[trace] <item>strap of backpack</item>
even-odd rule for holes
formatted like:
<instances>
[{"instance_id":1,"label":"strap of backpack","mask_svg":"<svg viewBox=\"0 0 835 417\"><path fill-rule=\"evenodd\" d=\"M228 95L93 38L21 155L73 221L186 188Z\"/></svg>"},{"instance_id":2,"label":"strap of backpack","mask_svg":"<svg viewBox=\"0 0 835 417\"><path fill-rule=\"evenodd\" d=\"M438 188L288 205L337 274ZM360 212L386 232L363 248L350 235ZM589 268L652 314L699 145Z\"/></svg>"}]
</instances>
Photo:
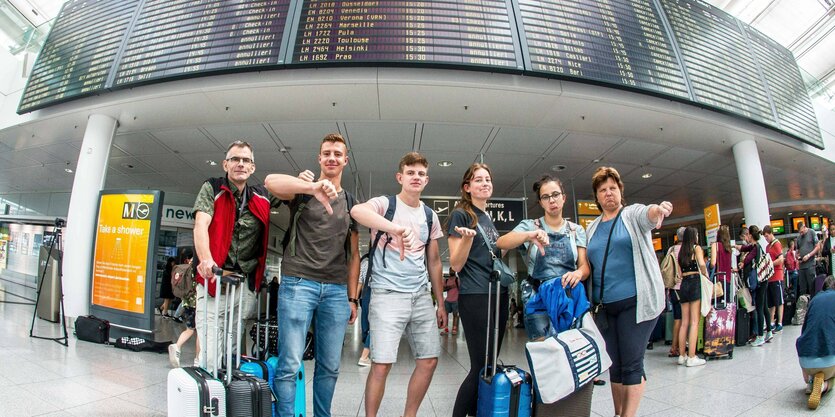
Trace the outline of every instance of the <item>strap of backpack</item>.
<instances>
[{"instance_id":1,"label":"strap of backpack","mask_svg":"<svg viewBox=\"0 0 835 417\"><path fill-rule=\"evenodd\" d=\"M285 250L289 245L289 256L296 256L296 250L295 246L297 235L297 226L299 218L306 207L312 196L308 195L302 195L300 202L292 214L289 229L285 235L286 237Z\"/></svg>"},{"instance_id":2,"label":"strap of backpack","mask_svg":"<svg viewBox=\"0 0 835 417\"><path fill-rule=\"evenodd\" d=\"M374 253L375 252L380 239L386 233L382 231L378 230L369 248L368 257L368 265L365 280L365 286L368 286L371 281ZM393 221L393 219L396 208L396 196L388 196L388 207L384 215L385 220ZM383 267L386 268L385 259L385 251L390 241L390 237L387 237L386 243L383 249Z\"/></svg>"}]
</instances>

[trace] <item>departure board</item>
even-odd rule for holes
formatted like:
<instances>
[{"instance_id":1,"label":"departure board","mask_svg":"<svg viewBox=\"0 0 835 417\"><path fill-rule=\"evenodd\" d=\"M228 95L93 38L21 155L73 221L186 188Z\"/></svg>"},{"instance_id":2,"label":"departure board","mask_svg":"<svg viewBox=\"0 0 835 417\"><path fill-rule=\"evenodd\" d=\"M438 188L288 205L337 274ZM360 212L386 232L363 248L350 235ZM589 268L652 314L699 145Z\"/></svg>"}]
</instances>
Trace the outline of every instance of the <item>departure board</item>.
<instances>
[{"instance_id":1,"label":"departure board","mask_svg":"<svg viewBox=\"0 0 835 417\"><path fill-rule=\"evenodd\" d=\"M118 50L137 5L137 0L116 1L102 0L77 0L66 3L57 17L55 23L33 68L18 109L19 114L71 99L95 93L104 88L107 77L112 67Z\"/></svg>"},{"instance_id":2,"label":"departure board","mask_svg":"<svg viewBox=\"0 0 835 417\"><path fill-rule=\"evenodd\" d=\"M292 63L304 64L353 63L423 63L468 65L522 70L522 64L517 56L518 47L514 41L515 26L512 21L509 2L505 1L339 1L303 0L301 6L298 27L293 48Z\"/></svg>"},{"instance_id":3,"label":"departure board","mask_svg":"<svg viewBox=\"0 0 835 417\"><path fill-rule=\"evenodd\" d=\"M147 82L154 79L184 76L195 73L228 70L245 67L272 65L280 63L280 51L291 0L251 1L239 0L194 1L190 0L146 0L120 61L113 85L118 86L135 83Z\"/></svg>"},{"instance_id":4,"label":"departure board","mask_svg":"<svg viewBox=\"0 0 835 417\"><path fill-rule=\"evenodd\" d=\"M519 0L522 39L527 45L529 66L532 71L593 80L652 91L682 98L690 98L683 73L658 13L650 0L600 0L596 1L568 0L533 1Z\"/></svg>"},{"instance_id":5,"label":"departure board","mask_svg":"<svg viewBox=\"0 0 835 417\"><path fill-rule=\"evenodd\" d=\"M766 80L771 99L776 111L780 129L803 139L808 142L822 145L822 139L814 109L810 100L804 83L793 55L789 50L750 26L744 25L755 56Z\"/></svg>"},{"instance_id":6,"label":"departure board","mask_svg":"<svg viewBox=\"0 0 835 417\"><path fill-rule=\"evenodd\" d=\"M747 42L747 38L736 19L720 9L700 0L660 0L682 53L685 67L695 96L695 101L723 110L772 126L777 127L777 123L762 79L754 57Z\"/></svg>"}]
</instances>

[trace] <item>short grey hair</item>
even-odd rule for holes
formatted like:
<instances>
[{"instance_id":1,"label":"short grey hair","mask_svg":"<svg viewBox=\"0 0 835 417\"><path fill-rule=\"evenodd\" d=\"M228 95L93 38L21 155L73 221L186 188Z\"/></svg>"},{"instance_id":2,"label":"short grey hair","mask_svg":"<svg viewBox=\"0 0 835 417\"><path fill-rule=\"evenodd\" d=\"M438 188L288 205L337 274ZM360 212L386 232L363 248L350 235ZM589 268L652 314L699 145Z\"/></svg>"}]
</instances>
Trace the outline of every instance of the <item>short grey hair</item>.
<instances>
[{"instance_id":1,"label":"short grey hair","mask_svg":"<svg viewBox=\"0 0 835 417\"><path fill-rule=\"evenodd\" d=\"M825 278L823 285L823 289L826 290L835 290L835 277L831 275L830 275Z\"/></svg>"},{"instance_id":2,"label":"short grey hair","mask_svg":"<svg viewBox=\"0 0 835 417\"><path fill-rule=\"evenodd\" d=\"M676 230L676 235L678 242L682 242L684 238L685 230L686 232L686 227L682 226Z\"/></svg>"}]
</instances>

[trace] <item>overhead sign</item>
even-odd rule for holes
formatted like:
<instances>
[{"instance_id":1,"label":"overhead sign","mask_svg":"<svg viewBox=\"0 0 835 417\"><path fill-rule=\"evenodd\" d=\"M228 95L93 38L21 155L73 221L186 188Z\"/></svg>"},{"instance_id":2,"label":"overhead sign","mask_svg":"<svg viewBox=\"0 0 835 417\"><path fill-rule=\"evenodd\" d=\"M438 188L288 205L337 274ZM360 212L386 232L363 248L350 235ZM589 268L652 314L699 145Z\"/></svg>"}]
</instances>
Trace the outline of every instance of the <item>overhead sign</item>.
<instances>
[{"instance_id":1,"label":"overhead sign","mask_svg":"<svg viewBox=\"0 0 835 417\"><path fill-rule=\"evenodd\" d=\"M577 212L578 216L598 216L601 214L601 210L599 209L595 201L583 200L577 200Z\"/></svg>"},{"instance_id":2,"label":"overhead sign","mask_svg":"<svg viewBox=\"0 0 835 417\"><path fill-rule=\"evenodd\" d=\"M486 213L490 216L497 230L501 232L511 231L520 221L526 218L526 208L524 199L492 199L487 202ZM460 197L452 196L441 196L439 197L422 197L421 200L429 207L433 209L438 216L440 222L444 224L458 201Z\"/></svg>"},{"instance_id":3,"label":"overhead sign","mask_svg":"<svg viewBox=\"0 0 835 417\"><path fill-rule=\"evenodd\" d=\"M194 211L193 207L181 206L164 205L162 211L162 226L188 228L193 228L194 224Z\"/></svg>"},{"instance_id":4,"label":"overhead sign","mask_svg":"<svg viewBox=\"0 0 835 417\"><path fill-rule=\"evenodd\" d=\"M707 243L709 245L716 241L719 228L721 224L720 213L718 204L714 204L704 208L705 227L706 231Z\"/></svg>"},{"instance_id":5,"label":"overhead sign","mask_svg":"<svg viewBox=\"0 0 835 417\"><path fill-rule=\"evenodd\" d=\"M812 230L819 231L821 230L821 224L822 226L821 217L819 216L810 216L809 219L809 225L808 225Z\"/></svg>"},{"instance_id":6,"label":"overhead sign","mask_svg":"<svg viewBox=\"0 0 835 417\"><path fill-rule=\"evenodd\" d=\"M806 223L805 217L792 217L792 232L799 232L799 223L804 222L802 223Z\"/></svg>"},{"instance_id":7,"label":"overhead sign","mask_svg":"<svg viewBox=\"0 0 835 417\"><path fill-rule=\"evenodd\" d=\"M785 233L785 223L783 219L779 219L775 220L771 220L770 225L771 223L772 230L774 235L780 235Z\"/></svg>"},{"instance_id":8,"label":"overhead sign","mask_svg":"<svg viewBox=\"0 0 835 417\"><path fill-rule=\"evenodd\" d=\"M579 216L578 219L578 224L584 228L586 230L588 230L588 228L593 221L598 217L594 216Z\"/></svg>"},{"instance_id":9,"label":"overhead sign","mask_svg":"<svg viewBox=\"0 0 835 417\"><path fill-rule=\"evenodd\" d=\"M137 191L117 190L101 192L96 226L93 256L91 295L91 313L115 323L137 328L151 328L156 281L155 255L157 246L156 234L160 224L162 191Z\"/></svg>"}]
</instances>

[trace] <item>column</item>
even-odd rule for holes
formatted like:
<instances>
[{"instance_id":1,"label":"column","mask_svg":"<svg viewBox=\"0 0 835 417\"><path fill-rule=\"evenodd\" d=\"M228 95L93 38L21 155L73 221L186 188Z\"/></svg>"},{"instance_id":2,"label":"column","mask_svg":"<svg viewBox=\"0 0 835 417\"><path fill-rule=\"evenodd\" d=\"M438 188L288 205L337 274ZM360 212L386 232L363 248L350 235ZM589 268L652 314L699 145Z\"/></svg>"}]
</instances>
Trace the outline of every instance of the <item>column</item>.
<instances>
[{"instance_id":1,"label":"column","mask_svg":"<svg viewBox=\"0 0 835 417\"><path fill-rule=\"evenodd\" d=\"M761 229L766 225L770 224L769 208L767 199L766 190L758 149L754 140L746 140L733 145L733 152L739 180L746 225L756 225Z\"/></svg>"},{"instance_id":2,"label":"column","mask_svg":"<svg viewBox=\"0 0 835 417\"><path fill-rule=\"evenodd\" d=\"M94 241L94 230L96 226L99 192L104 186L109 155L113 138L119 122L110 116L94 114L89 117L78 159L68 211L67 225L64 231L63 283L66 316L75 317L88 314L91 288L91 263Z\"/></svg>"}]
</instances>

